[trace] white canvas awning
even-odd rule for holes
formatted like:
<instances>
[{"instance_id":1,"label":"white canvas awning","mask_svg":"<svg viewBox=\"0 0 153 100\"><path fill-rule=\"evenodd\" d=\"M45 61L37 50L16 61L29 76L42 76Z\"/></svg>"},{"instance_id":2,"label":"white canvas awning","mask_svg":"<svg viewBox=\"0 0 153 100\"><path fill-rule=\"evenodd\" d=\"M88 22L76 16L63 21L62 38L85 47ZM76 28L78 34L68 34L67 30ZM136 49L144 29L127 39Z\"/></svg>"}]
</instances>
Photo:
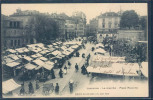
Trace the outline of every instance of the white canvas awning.
<instances>
[{"instance_id":1,"label":"white canvas awning","mask_svg":"<svg viewBox=\"0 0 153 100\"><path fill-rule=\"evenodd\" d=\"M99 62L97 61L102 62L100 61L113 62L115 63L120 62L125 62L125 57L119 57L109 56L95 55L94 55L92 59L92 61L96 61Z\"/></svg>"},{"instance_id":2,"label":"white canvas awning","mask_svg":"<svg viewBox=\"0 0 153 100\"><path fill-rule=\"evenodd\" d=\"M28 56L24 56L24 60L25 59L28 61L34 60L32 58Z\"/></svg>"},{"instance_id":3,"label":"white canvas awning","mask_svg":"<svg viewBox=\"0 0 153 100\"><path fill-rule=\"evenodd\" d=\"M36 66L32 64L29 63L25 65L25 68L29 70L31 70L35 68L36 68Z\"/></svg>"},{"instance_id":4,"label":"white canvas awning","mask_svg":"<svg viewBox=\"0 0 153 100\"><path fill-rule=\"evenodd\" d=\"M10 63L14 61L14 60L10 58L7 58L3 60L7 63Z\"/></svg>"},{"instance_id":5,"label":"white canvas awning","mask_svg":"<svg viewBox=\"0 0 153 100\"><path fill-rule=\"evenodd\" d=\"M96 66L91 66L87 67L87 71L89 72L96 73L108 74L117 75L132 76L139 76L137 72L139 69L139 65L136 63L113 63L112 66L108 67L109 66L98 66L94 65Z\"/></svg>"},{"instance_id":6,"label":"white canvas awning","mask_svg":"<svg viewBox=\"0 0 153 100\"><path fill-rule=\"evenodd\" d=\"M48 70L51 70L54 66L53 65L45 64L41 67L43 67Z\"/></svg>"},{"instance_id":7,"label":"white canvas awning","mask_svg":"<svg viewBox=\"0 0 153 100\"><path fill-rule=\"evenodd\" d=\"M24 53L23 48L20 48L16 49L16 51L20 53Z\"/></svg>"},{"instance_id":8,"label":"white canvas awning","mask_svg":"<svg viewBox=\"0 0 153 100\"><path fill-rule=\"evenodd\" d=\"M12 54L8 55L8 56L14 60L18 60L19 58L17 55Z\"/></svg>"},{"instance_id":9,"label":"white canvas awning","mask_svg":"<svg viewBox=\"0 0 153 100\"><path fill-rule=\"evenodd\" d=\"M44 57L43 57L38 58L44 61L47 61L48 59Z\"/></svg>"},{"instance_id":10,"label":"white canvas awning","mask_svg":"<svg viewBox=\"0 0 153 100\"><path fill-rule=\"evenodd\" d=\"M12 79L11 79L3 82L2 83L2 92L3 94L7 94L7 93L12 91L22 86L18 84Z\"/></svg>"},{"instance_id":11,"label":"white canvas awning","mask_svg":"<svg viewBox=\"0 0 153 100\"><path fill-rule=\"evenodd\" d=\"M10 67L14 67L19 65L21 63L14 62L9 63L5 64Z\"/></svg>"},{"instance_id":12,"label":"white canvas awning","mask_svg":"<svg viewBox=\"0 0 153 100\"><path fill-rule=\"evenodd\" d=\"M38 59L34 60L33 62L39 66L42 66L44 63L42 60Z\"/></svg>"},{"instance_id":13,"label":"white canvas awning","mask_svg":"<svg viewBox=\"0 0 153 100\"><path fill-rule=\"evenodd\" d=\"M37 58L39 56L35 55L31 55L32 58Z\"/></svg>"},{"instance_id":14,"label":"white canvas awning","mask_svg":"<svg viewBox=\"0 0 153 100\"><path fill-rule=\"evenodd\" d=\"M57 50L55 51L53 51L52 54L56 56L56 55L61 54L61 52Z\"/></svg>"},{"instance_id":15,"label":"white canvas awning","mask_svg":"<svg viewBox=\"0 0 153 100\"><path fill-rule=\"evenodd\" d=\"M106 51L104 49L100 48L97 49L93 52L98 53L106 53Z\"/></svg>"},{"instance_id":16,"label":"white canvas awning","mask_svg":"<svg viewBox=\"0 0 153 100\"><path fill-rule=\"evenodd\" d=\"M102 47L103 49L104 47L104 45L100 43L98 44L96 44L96 48Z\"/></svg>"},{"instance_id":17,"label":"white canvas awning","mask_svg":"<svg viewBox=\"0 0 153 100\"><path fill-rule=\"evenodd\" d=\"M5 50L11 53L16 53L18 51L11 49L7 49L9 50Z\"/></svg>"}]
</instances>

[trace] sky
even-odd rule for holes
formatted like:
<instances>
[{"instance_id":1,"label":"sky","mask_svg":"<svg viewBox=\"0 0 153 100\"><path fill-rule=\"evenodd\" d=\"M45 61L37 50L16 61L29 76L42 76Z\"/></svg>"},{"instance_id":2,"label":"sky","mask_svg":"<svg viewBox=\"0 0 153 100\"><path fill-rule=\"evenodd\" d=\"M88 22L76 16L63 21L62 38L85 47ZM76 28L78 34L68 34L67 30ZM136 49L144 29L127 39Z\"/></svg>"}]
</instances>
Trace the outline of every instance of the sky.
<instances>
[{"instance_id":1,"label":"sky","mask_svg":"<svg viewBox=\"0 0 153 100\"><path fill-rule=\"evenodd\" d=\"M15 10L19 8L22 10L36 10L43 13L47 12L50 13L60 13L64 12L65 13L69 16L71 16L73 12L77 11L81 11L85 13L86 14L87 22L88 24L90 19L94 18L102 13L109 12L109 11L113 12L117 12L121 10L120 9L123 11L130 10L135 10L138 15L143 16L147 16L147 3L59 3L61 4L57 3L52 4L50 3L46 4L42 3L44 4L2 4L1 7L1 13L8 16L12 14L17 11Z\"/></svg>"}]
</instances>

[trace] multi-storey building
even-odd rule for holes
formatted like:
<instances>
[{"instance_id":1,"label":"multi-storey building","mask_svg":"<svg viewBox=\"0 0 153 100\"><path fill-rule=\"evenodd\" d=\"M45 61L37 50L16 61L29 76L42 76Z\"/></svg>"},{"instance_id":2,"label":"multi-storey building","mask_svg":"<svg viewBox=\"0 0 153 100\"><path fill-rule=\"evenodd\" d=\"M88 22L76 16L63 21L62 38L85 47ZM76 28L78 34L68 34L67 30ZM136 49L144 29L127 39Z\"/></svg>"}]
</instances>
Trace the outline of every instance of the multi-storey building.
<instances>
[{"instance_id":1,"label":"multi-storey building","mask_svg":"<svg viewBox=\"0 0 153 100\"><path fill-rule=\"evenodd\" d=\"M114 12L107 12L103 14L101 14L98 18L98 33L116 33L119 28L120 24L120 15Z\"/></svg>"},{"instance_id":2,"label":"multi-storey building","mask_svg":"<svg viewBox=\"0 0 153 100\"><path fill-rule=\"evenodd\" d=\"M6 18L2 19L3 24L4 24L6 25L2 27L2 38L4 39L3 44L4 48L15 48L24 46L28 44L36 43L36 37L35 39L36 34L32 29L30 25L30 20L33 20L34 18L32 14L32 12L27 12L29 11L22 12L22 11L18 9L17 12Z\"/></svg>"},{"instance_id":3,"label":"multi-storey building","mask_svg":"<svg viewBox=\"0 0 153 100\"><path fill-rule=\"evenodd\" d=\"M90 34L93 35L97 33L98 31L98 18L92 18L94 19L90 20L90 25L89 23L90 27Z\"/></svg>"},{"instance_id":4,"label":"multi-storey building","mask_svg":"<svg viewBox=\"0 0 153 100\"><path fill-rule=\"evenodd\" d=\"M83 37L85 35L86 31L85 32L86 28L86 17L84 13L82 12L73 12L73 13L72 17L75 22L76 26L75 31L76 36L79 37L77 36Z\"/></svg>"}]
</instances>

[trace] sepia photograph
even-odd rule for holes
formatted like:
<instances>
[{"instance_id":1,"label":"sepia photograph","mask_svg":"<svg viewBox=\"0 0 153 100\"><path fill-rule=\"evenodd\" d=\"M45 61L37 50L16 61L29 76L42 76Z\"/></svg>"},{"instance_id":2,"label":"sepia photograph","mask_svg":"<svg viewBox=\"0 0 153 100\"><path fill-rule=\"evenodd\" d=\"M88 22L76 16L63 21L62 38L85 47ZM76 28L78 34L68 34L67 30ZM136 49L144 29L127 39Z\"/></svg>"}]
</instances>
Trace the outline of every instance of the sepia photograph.
<instances>
[{"instance_id":1,"label":"sepia photograph","mask_svg":"<svg viewBox=\"0 0 153 100\"><path fill-rule=\"evenodd\" d=\"M47 98L76 97L149 97L148 56L148 7L147 3L30 3L16 3L8 4L1 4L1 46L2 52L1 56L2 62L2 98Z\"/></svg>"}]
</instances>

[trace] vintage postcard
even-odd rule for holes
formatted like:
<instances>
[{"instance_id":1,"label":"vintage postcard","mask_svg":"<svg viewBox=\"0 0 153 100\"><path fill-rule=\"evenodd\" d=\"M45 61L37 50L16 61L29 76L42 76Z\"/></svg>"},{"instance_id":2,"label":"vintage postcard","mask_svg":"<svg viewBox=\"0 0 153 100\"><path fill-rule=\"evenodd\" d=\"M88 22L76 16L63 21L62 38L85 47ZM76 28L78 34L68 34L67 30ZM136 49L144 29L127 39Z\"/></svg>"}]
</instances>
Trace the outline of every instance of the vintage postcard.
<instances>
[{"instance_id":1,"label":"vintage postcard","mask_svg":"<svg viewBox=\"0 0 153 100\"><path fill-rule=\"evenodd\" d=\"M14 4L16 3L8 4L1 4L1 18L2 64L2 98L31 98L76 97L149 97L148 56L148 7L147 3L38 3L26 3Z\"/></svg>"}]
</instances>

